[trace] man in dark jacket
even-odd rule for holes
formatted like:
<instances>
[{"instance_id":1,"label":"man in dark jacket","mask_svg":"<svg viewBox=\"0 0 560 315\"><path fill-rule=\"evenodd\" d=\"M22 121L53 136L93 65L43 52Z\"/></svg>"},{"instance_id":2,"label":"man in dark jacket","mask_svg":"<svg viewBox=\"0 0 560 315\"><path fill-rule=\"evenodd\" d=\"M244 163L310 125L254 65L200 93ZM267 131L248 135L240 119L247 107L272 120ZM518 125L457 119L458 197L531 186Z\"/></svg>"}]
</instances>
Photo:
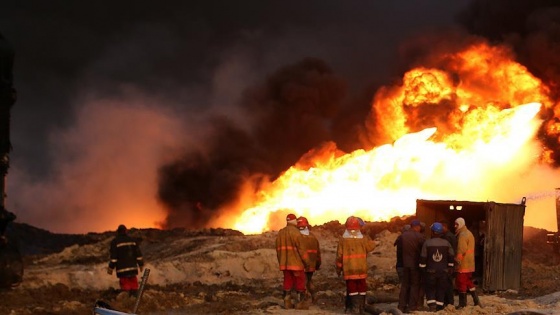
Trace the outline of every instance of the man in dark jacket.
<instances>
[{"instance_id":1,"label":"man in dark jacket","mask_svg":"<svg viewBox=\"0 0 560 315\"><path fill-rule=\"evenodd\" d=\"M396 239L393 244L396 249L396 265L395 265L399 281L399 283L402 281L403 269L402 244L402 233L410 229L410 225L406 224L408 225L403 226L401 233Z\"/></svg>"},{"instance_id":2,"label":"man in dark jacket","mask_svg":"<svg viewBox=\"0 0 560 315\"><path fill-rule=\"evenodd\" d=\"M136 296L139 287L137 277L138 273L138 269L143 270L144 263L142 255L137 241L127 234L127 228L123 225L119 225L117 231L117 236L111 241L110 248L110 259L107 272L110 276L116 268L116 275L119 279L120 287L122 291L127 291L131 296Z\"/></svg>"},{"instance_id":3,"label":"man in dark jacket","mask_svg":"<svg viewBox=\"0 0 560 315\"><path fill-rule=\"evenodd\" d=\"M444 237L442 223L436 222L431 225L432 237L424 242L420 256L420 262L419 266L422 270L424 274L426 298L428 307L432 312L440 310L444 308L444 299L447 287L449 283L449 279L448 275L454 273L454 252L450 243Z\"/></svg>"},{"instance_id":4,"label":"man in dark jacket","mask_svg":"<svg viewBox=\"0 0 560 315\"><path fill-rule=\"evenodd\" d=\"M402 233L403 263L403 275L399 297L398 309L405 313L415 311L418 309L418 304L420 281L419 259L422 246L425 240L425 236L421 233L421 223L417 220L413 220L411 223L411 229Z\"/></svg>"}]
</instances>

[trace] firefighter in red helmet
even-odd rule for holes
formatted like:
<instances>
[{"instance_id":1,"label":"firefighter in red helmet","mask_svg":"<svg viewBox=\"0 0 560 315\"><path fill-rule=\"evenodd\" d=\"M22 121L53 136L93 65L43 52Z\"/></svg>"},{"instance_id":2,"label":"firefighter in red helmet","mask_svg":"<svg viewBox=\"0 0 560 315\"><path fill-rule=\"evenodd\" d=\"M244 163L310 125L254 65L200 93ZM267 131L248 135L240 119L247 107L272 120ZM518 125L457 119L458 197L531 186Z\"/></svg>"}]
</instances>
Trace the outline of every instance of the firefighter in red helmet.
<instances>
[{"instance_id":1,"label":"firefighter in red helmet","mask_svg":"<svg viewBox=\"0 0 560 315\"><path fill-rule=\"evenodd\" d=\"M286 309L290 309L294 307L294 303L292 300L292 291L296 290L296 309L305 306L304 300L306 295L306 281L304 269L309 265L303 243L303 237L297 226L297 217L293 214L288 214L286 218L286 226L278 231L276 243L277 256L280 270L283 272L283 291L284 305Z\"/></svg>"},{"instance_id":2,"label":"firefighter in red helmet","mask_svg":"<svg viewBox=\"0 0 560 315\"><path fill-rule=\"evenodd\" d=\"M351 216L347 218L345 225L345 231L339 239L336 256L336 269L338 276L342 275L346 283L347 294L349 299L347 307L351 313L363 314L365 309L365 303L367 288L366 280L368 267L367 262L367 254L373 251L376 245L374 241L367 235L362 234L360 229L362 225L358 217Z\"/></svg>"},{"instance_id":3,"label":"firefighter in red helmet","mask_svg":"<svg viewBox=\"0 0 560 315\"><path fill-rule=\"evenodd\" d=\"M318 239L314 234L310 232L310 226L308 220L302 216L297 219L297 226L303 236L303 243L309 263L305 270L306 280L306 288L308 293L311 297L312 303L316 303L317 296L316 295L316 289L312 281L312 278L315 271L319 270L321 263L321 253Z\"/></svg>"}]
</instances>

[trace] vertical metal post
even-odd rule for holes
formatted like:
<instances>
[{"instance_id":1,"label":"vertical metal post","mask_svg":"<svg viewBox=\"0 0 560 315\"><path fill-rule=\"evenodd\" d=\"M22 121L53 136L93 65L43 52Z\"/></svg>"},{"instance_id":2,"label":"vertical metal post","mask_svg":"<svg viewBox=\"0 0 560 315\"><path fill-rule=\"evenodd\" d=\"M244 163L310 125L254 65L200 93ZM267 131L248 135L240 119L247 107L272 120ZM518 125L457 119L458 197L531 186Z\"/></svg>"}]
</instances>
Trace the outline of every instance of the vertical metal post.
<instances>
[{"instance_id":1,"label":"vertical metal post","mask_svg":"<svg viewBox=\"0 0 560 315\"><path fill-rule=\"evenodd\" d=\"M134 314L138 314L135 312L137 312L139 305L144 289L146 283L151 269L145 268L144 271L141 281L140 287L139 288L136 302L132 313Z\"/></svg>"}]
</instances>

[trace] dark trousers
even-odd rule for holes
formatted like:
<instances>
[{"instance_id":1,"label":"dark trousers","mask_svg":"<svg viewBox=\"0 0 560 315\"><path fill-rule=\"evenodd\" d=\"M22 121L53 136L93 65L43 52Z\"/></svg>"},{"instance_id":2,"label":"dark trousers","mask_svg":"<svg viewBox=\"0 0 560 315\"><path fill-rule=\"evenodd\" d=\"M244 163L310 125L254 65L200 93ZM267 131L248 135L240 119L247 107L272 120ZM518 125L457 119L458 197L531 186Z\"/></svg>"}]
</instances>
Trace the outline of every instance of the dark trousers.
<instances>
[{"instance_id":1,"label":"dark trousers","mask_svg":"<svg viewBox=\"0 0 560 315\"><path fill-rule=\"evenodd\" d=\"M419 268L403 267L403 275L401 283L401 288L400 290L398 307L401 311L405 310L412 311L417 310L418 306L418 302L420 283L420 272Z\"/></svg>"},{"instance_id":2,"label":"dark trousers","mask_svg":"<svg viewBox=\"0 0 560 315\"><path fill-rule=\"evenodd\" d=\"M444 301L444 305L446 305L451 304L449 305L454 305L454 276L452 275L448 275L447 279L448 283L445 292Z\"/></svg>"},{"instance_id":3,"label":"dark trousers","mask_svg":"<svg viewBox=\"0 0 560 315\"><path fill-rule=\"evenodd\" d=\"M425 280L425 286L426 298L428 305L435 303L438 305L443 306L444 304L445 294L448 286L449 280L448 274L446 270L442 270L438 271L434 271L432 272L428 271L424 274Z\"/></svg>"}]
</instances>

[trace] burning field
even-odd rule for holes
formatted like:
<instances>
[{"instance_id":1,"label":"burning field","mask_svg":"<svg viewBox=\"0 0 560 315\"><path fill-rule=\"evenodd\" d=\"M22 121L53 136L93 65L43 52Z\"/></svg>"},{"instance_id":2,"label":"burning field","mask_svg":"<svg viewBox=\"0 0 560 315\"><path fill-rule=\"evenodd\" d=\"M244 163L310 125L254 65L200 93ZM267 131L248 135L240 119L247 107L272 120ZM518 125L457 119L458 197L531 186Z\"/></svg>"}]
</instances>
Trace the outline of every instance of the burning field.
<instances>
[{"instance_id":1,"label":"burning field","mask_svg":"<svg viewBox=\"0 0 560 315\"><path fill-rule=\"evenodd\" d=\"M408 217L415 214L417 200L463 200L526 205L524 216L522 287L518 292L485 292L481 299L486 308L446 309L441 314L507 314L532 308L544 312L560 308L557 283L560 272L558 260L546 243L546 230L558 230L554 202L560 182L560 27L560 8L552 1L497 1L473 0L458 17L458 28L414 36L398 46L399 64L390 76L372 79L363 95L324 60L308 56L276 67L268 76L244 85L231 82L238 98L226 105L203 109L205 102L181 112L183 88L153 91L118 81L123 91L97 95L98 90L77 92L76 123L48 135L53 140L52 165L46 180L39 180L14 164L7 181L7 208L15 212L25 256L25 275L21 287L1 293L0 314L88 314L97 298L128 312L135 301L116 291L117 281L104 273L111 230L125 223L140 240L151 274L139 314L288 314L280 307L280 274L275 263L274 239L289 211L308 218L320 240L325 262L316 276L320 299L308 314L335 314L343 311L344 282L336 277L333 268L335 243L343 228L338 222L353 214L366 220L368 233L381 244L369 258L368 301L371 314L392 309L398 293L393 242Z\"/></svg>"}]
</instances>

